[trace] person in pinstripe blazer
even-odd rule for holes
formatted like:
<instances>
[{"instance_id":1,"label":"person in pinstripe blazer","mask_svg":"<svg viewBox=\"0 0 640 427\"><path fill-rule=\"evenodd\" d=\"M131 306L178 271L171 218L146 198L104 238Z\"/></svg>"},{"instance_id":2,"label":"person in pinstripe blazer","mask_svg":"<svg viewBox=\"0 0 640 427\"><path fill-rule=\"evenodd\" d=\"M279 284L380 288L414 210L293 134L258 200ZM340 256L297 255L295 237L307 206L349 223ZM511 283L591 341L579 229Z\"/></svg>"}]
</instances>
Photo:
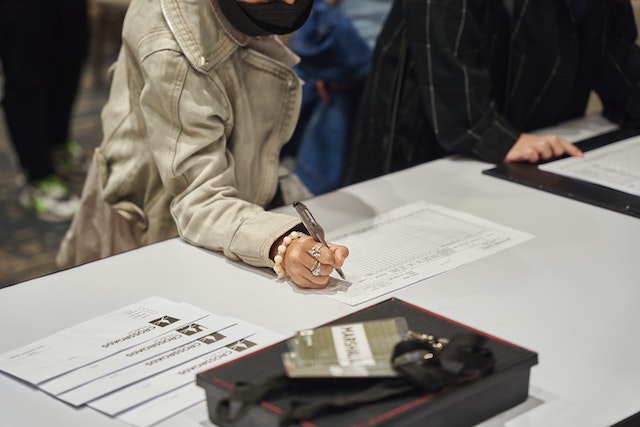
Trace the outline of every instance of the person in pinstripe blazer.
<instances>
[{"instance_id":1,"label":"person in pinstripe blazer","mask_svg":"<svg viewBox=\"0 0 640 427\"><path fill-rule=\"evenodd\" d=\"M454 153L470 155L488 162L536 162L565 155L582 156L579 149L556 135L533 135L531 131L584 115L590 93L593 89L602 100L604 116L624 127L640 127L640 47L636 44L637 32L630 0L395 0L387 20L377 41L371 70L361 102L351 143L351 152L346 167L344 184L350 184Z\"/></svg>"}]
</instances>

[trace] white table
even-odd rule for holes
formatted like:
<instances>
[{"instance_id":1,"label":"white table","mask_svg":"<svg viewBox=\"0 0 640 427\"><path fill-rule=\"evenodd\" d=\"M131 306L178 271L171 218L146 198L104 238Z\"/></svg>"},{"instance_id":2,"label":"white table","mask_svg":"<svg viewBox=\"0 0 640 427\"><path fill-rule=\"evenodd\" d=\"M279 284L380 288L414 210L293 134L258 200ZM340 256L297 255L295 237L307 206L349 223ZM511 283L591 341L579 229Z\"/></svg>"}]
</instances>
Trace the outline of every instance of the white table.
<instances>
[{"instance_id":1,"label":"white table","mask_svg":"<svg viewBox=\"0 0 640 427\"><path fill-rule=\"evenodd\" d=\"M209 252L174 239L0 290L0 354L96 316L153 295L189 302L221 315L232 315L289 336L300 328L316 326L391 296L395 296L530 349L539 353L539 364L532 368L530 398L524 403L483 423L489 425L528 426L606 426L640 411L640 335L636 329L640 322L640 220L635 218L481 174L488 164L454 156L343 189L306 202L320 222L330 231L417 200L424 200L468 213L533 234L537 237L514 247L352 308L327 296L303 294L290 285L276 282L271 272L227 261L221 254ZM127 425L89 408L76 409L7 375L0 374L0 427L45 426L122 426ZM159 426L200 427L209 425L204 402L164 422ZM349 272L348 260L343 271Z\"/></svg>"}]
</instances>

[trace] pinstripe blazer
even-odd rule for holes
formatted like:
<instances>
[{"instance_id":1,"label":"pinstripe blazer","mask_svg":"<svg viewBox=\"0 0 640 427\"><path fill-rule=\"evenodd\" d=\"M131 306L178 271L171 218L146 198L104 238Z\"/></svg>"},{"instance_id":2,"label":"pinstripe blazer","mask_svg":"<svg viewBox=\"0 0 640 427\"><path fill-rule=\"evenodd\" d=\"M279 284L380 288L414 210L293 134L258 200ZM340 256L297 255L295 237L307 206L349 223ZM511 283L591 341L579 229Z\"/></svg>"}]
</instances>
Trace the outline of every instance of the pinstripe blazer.
<instances>
[{"instance_id":1,"label":"pinstripe blazer","mask_svg":"<svg viewBox=\"0 0 640 427\"><path fill-rule=\"evenodd\" d=\"M640 126L640 48L635 43L637 32L630 3L619 0L587 0L585 13L578 20L568 0L509 0L510 13L504 0L395 0L392 9L377 41L372 66L355 125L350 156L345 173L347 184L398 170L452 153L464 153L492 163L501 162L521 133L584 115L590 91L595 90L603 102L605 115L621 125Z\"/></svg>"}]
</instances>

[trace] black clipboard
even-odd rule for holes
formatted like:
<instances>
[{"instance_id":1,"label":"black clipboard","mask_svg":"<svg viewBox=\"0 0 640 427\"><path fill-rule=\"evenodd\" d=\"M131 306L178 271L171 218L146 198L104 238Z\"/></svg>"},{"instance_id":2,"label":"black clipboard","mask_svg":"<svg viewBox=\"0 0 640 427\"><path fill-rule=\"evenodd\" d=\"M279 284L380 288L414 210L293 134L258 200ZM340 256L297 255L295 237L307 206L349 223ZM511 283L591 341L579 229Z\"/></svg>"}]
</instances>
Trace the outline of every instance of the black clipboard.
<instances>
[{"instance_id":1,"label":"black clipboard","mask_svg":"<svg viewBox=\"0 0 640 427\"><path fill-rule=\"evenodd\" d=\"M483 174L507 180L569 198L621 213L640 218L640 197L597 184L545 171L539 169L537 164L521 163L505 163L483 171ZM613 131L595 136L575 143L584 152L621 140L640 135L640 131L629 129L618 129Z\"/></svg>"}]
</instances>

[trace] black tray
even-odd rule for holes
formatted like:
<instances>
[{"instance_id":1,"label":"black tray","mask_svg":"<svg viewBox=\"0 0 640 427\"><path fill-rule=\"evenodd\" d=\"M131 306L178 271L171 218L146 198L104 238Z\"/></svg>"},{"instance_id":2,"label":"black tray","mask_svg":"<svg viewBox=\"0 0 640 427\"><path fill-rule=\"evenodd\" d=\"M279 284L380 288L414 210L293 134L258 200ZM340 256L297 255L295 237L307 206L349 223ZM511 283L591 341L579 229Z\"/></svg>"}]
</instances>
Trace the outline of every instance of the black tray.
<instances>
[{"instance_id":1,"label":"black tray","mask_svg":"<svg viewBox=\"0 0 640 427\"><path fill-rule=\"evenodd\" d=\"M390 426L396 427L425 425L449 427L474 425L527 399L528 395L530 368L537 363L537 354L529 350L461 324L398 299L392 298L329 323L337 324L404 316L411 330L445 337L470 330L488 337L488 345L497 360L492 373L476 381L462 385L446 388L437 393L418 392L388 399L321 416L295 424L303 427ZM239 381L254 383L284 371L281 360L281 354L287 351L286 341L283 341L258 352L197 375L197 384L205 389L210 420L221 427L234 426L250 427L269 426L278 426L280 414L288 403L288 398L274 398L253 407L245 417L232 424L227 424L216 417L216 409L220 400L226 398L235 383Z\"/></svg>"}]
</instances>

